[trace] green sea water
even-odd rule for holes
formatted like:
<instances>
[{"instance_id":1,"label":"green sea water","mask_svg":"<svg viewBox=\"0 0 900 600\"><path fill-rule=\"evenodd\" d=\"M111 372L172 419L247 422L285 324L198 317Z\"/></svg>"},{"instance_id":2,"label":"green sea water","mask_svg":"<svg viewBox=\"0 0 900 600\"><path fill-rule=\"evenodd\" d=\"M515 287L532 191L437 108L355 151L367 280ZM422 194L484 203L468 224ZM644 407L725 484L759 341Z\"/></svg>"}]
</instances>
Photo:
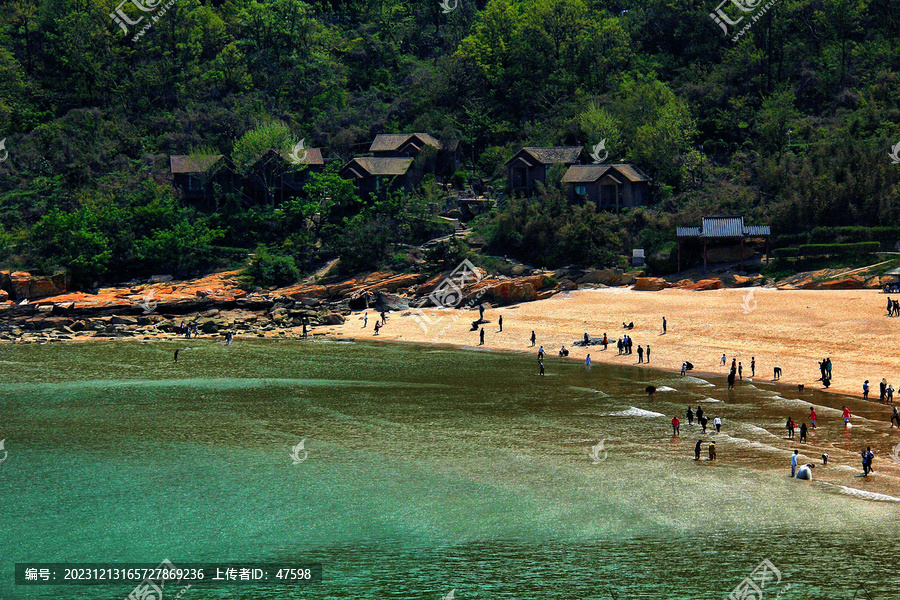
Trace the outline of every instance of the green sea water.
<instances>
[{"instance_id":1,"label":"green sea water","mask_svg":"<svg viewBox=\"0 0 900 600\"><path fill-rule=\"evenodd\" d=\"M275 562L322 563L324 580L316 585L192 586L181 598L259 600L348 598L442 599L452 590L456 599L723 599L765 559L780 571L782 582L771 582L763 597L825 599L900 598L897 562L900 504L888 498L817 482L805 483L784 477L789 459L775 442L782 412L795 401L758 383L725 395L720 381L549 359L546 377L538 377L534 356L401 345L316 341L239 340L230 346L202 340L0 346L0 435L8 455L0 467L0 599L116 600L126 598L134 585L41 587L14 585L15 562ZM672 438L669 420L689 404L702 405L726 420L718 437L719 461L692 461L696 433L684 424L681 438ZM850 468L852 442L823 434L834 456L831 468ZM306 460L295 465L290 450L303 439ZM588 452L602 439L605 447L593 461ZM661 390L650 399L643 390L652 383Z\"/></svg>"}]
</instances>

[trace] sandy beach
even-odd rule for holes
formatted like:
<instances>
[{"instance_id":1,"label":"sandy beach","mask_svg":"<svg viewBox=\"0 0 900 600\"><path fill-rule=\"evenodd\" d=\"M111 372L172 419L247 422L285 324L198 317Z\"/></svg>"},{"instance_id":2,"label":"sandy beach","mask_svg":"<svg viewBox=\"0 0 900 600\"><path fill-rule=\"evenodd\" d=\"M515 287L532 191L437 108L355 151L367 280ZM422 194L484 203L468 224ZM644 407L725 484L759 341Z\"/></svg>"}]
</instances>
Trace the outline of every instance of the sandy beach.
<instances>
[{"instance_id":1,"label":"sandy beach","mask_svg":"<svg viewBox=\"0 0 900 600\"><path fill-rule=\"evenodd\" d=\"M861 396L863 380L868 379L877 399L879 382L883 376L897 388L900 357L890 350L892 335L896 335L900 322L885 315L885 295L874 290L818 291L762 288L728 289L700 292L671 289L655 292L635 292L623 287L565 292L545 300L485 310L485 348L537 352L530 347L530 332L535 331L538 343L554 359L563 344L570 350L570 359L583 361L588 352L593 361L638 366L637 345L651 345L650 367L677 371L684 360L694 364L695 373L725 376L734 357L743 365L743 378L772 382L774 366L783 368L781 383L822 390L818 362L829 356L833 364L833 379L828 391ZM362 331L362 313L352 315L344 325L327 328L327 332L347 337L477 347L480 336L469 328L478 317L477 309L425 309L391 314L386 326L374 337L375 311L369 311L369 327ZM595 338L606 333L611 341L611 348L571 346L587 332ZM634 341L635 351L631 356L619 356L614 341L628 332ZM623 329L622 322L635 322L633 331ZM751 376L751 357L756 358L756 376ZM503 315L503 332L498 331L498 316ZM662 318L667 318L667 334L662 333ZM721 355L727 355L727 366L721 366Z\"/></svg>"}]
</instances>

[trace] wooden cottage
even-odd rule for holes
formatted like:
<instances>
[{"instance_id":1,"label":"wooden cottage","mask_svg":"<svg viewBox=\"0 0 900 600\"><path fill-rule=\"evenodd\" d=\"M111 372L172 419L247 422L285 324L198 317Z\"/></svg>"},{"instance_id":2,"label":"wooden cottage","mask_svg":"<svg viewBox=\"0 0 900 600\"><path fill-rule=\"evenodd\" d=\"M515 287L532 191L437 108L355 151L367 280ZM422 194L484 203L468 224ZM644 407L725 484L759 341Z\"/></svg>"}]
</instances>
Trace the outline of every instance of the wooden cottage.
<instances>
[{"instance_id":1,"label":"wooden cottage","mask_svg":"<svg viewBox=\"0 0 900 600\"><path fill-rule=\"evenodd\" d=\"M414 158L386 157L356 157L349 162L339 171L342 177L356 181L361 198L366 198L371 194L381 194L384 190L402 188L412 192L420 177L417 171L412 169Z\"/></svg>"},{"instance_id":2,"label":"wooden cottage","mask_svg":"<svg viewBox=\"0 0 900 600\"><path fill-rule=\"evenodd\" d=\"M401 158L417 158L415 168L423 173L433 173L446 176L452 175L458 167L458 140L443 143L428 133L414 133L410 134L378 134L368 150L376 157Z\"/></svg>"},{"instance_id":3,"label":"wooden cottage","mask_svg":"<svg viewBox=\"0 0 900 600\"><path fill-rule=\"evenodd\" d=\"M634 166L627 164L592 164L588 165L572 165L561 179L567 186L567 198L574 203L593 202L598 208L618 211L624 207L633 207L647 204L649 197L649 179Z\"/></svg>"},{"instance_id":4,"label":"wooden cottage","mask_svg":"<svg viewBox=\"0 0 900 600\"><path fill-rule=\"evenodd\" d=\"M508 172L508 183L511 191L531 194L538 183L546 184L546 177L551 167L558 164L566 166L587 163L588 156L583 147L525 147L515 154L506 164Z\"/></svg>"},{"instance_id":5,"label":"wooden cottage","mask_svg":"<svg viewBox=\"0 0 900 600\"><path fill-rule=\"evenodd\" d=\"M184 199L189 200L203 200L212 196L215 184L219 185L223 193L231 193L238 184L233 165L229 159L222 155L170 155L170 169L173 179L174 186L179 189Z\"/></svg>"},{"instance_id":6,"label":"wooden cottage","mask_svg":"<svg viewBox=\"0 0 900 600\"><path fill-rule=\"evenodd\" d=\"M279 202L298 195L310 171L320 170L325 165L319 148L301 150L297 156L292 152L269 149L258 156L244 171L244 176L241 183L244 195L258 202Z\"/></svg>"}]
</instances>

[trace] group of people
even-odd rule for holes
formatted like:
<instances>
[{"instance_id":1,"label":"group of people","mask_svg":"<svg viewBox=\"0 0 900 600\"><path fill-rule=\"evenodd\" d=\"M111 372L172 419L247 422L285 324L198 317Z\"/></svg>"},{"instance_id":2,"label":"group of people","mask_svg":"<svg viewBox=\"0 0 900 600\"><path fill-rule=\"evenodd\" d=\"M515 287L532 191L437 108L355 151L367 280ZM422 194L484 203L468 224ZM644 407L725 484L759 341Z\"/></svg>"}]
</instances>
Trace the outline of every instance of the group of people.
<instances>
[{"instance_id":1,"label":"group of people","mask_svg":"<svg viewBox=\"0 0 900 600\"><path fill-rule=\"evenodd\" d=\"M889 316L893 317L900 316L900 301L889 298L887 300L887 307L886 309Z\"/></svg>"},{"instance_id":2,"label":"group of people","mask_svg":"<svg viewBox=\"0 0 900 600\"><path fill-rule=\"evenodd\" d=\"M892 385L889 384L884 377L879 384L879 388L880 392L879 399L882 404L889 404L893 405L893 397L894 389ZM868 399L870 389L869 386L869 380L865 380L863 384L863 399Z\"/></svg>"},{"instance_id":3,"label":"group of people","mask_svg":"<svg viewBox=\"0 0 900 600\"><path fill-rule=\"evenodd\" d=\"M788 439L793 439L795 435L796 424L792 418L793 417L788 417L786 424L786 428L788 433ZM806 423L802 422L799 428L800 432L800 442L804 444L807 440L807 436L808 430ZM811 407L811 413L815 412Z\"/></svg>"},{"instance_id":4,"label":"group of people","mask_svg":"<svg viewBox=\"0 0 900 600\"><path fill-rule=\"evenodd\" d=\"M702 429L701 433L706 433L709 420L704 414L702 407L698 406L696 413L693 411L691 406L687 407L686 415L689 425L693 425L695 417ZM721 430L723 422L722 420L718 415L712 420L718 434ZM673 418L673 428L678 420L677 416ZM678 435L677 431L674 435Z\"/></svg>"},{"instance_id":5,"label":"group of people","mask_svg":"<svg viewBox=\"0 0 900 600\"><path fill-rule=\"evenodd\" d=\"M824 387L827 388L830 386L830 382L832 378L832 362L830 357L826 357L826 358L819 362L821 376L818 380L822 381Z\"/></svg>"},{"instance_id":6,"label":"group of people","mask_svg":"<svg viewBox=\"0 0 900 600\"><path fill-rule=\"evenodd\" d=\"M183 319L181 323L175 330L175 334L184 335L188 340L192 337L199 337L199 331L197 323L186 324Z\"/></svg>"},{"instance_id":7,"label":"group of people","mask_svg":"<svg viewBox=\"0 0 900 600\"><path fill-rule=\"evenodd\" d=\"M710 442L708 450L709 460L713 461L717 459L716 447L714 442ZM704 440L700 439L702 440L698 440L695 446L695 456L694 460L700 461L700 455L702 448L701 446Z\"/></svg>"}]
</instances>

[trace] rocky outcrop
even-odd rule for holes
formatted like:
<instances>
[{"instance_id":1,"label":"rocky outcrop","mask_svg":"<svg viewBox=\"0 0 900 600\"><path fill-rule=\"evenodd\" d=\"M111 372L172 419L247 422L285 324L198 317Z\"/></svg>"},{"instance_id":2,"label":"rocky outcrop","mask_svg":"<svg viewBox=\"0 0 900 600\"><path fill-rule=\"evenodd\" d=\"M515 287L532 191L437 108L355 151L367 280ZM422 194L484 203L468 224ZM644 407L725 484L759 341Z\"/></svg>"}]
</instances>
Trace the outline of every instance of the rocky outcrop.
<instances>
[{"instance_id":1,"label":"rocky outcrop","mask_svg":"<svg viewBox=\"0 0 900 600\"><path fill-rule=\"evenodd\" d=\"M840 290L849 289L860 289L864 287L865 281L862 276L856 275L840 278L833 280L825 281L816 283L815 286L807 289Z\"/></svg>"},{"instance_id":2,"label":"rocky outcrop","mask_svg":"<svg viewBox=\"0 0 900 600\"><path fill-rule=\"evenodd\" d=\"M645 277L641 277L636 280L632 289L635 291L659 291L670 286L667 281L661 278Z\"/></svg>"},{"instance_id":3,"label":"rocky outcrop","mask_svg":"<svg viewBox=\"0 0 900 600\"><path fill-rule=\"evenodd\" d=\"M5 271L0 274L0 287L7 293L8 299L15 301L28 300L44 297L58 295L66 292L67 280L65 273L60 273L49 276L35 276L30 273L18 271L14 272Z\"/></svg>"}]
</instances>

